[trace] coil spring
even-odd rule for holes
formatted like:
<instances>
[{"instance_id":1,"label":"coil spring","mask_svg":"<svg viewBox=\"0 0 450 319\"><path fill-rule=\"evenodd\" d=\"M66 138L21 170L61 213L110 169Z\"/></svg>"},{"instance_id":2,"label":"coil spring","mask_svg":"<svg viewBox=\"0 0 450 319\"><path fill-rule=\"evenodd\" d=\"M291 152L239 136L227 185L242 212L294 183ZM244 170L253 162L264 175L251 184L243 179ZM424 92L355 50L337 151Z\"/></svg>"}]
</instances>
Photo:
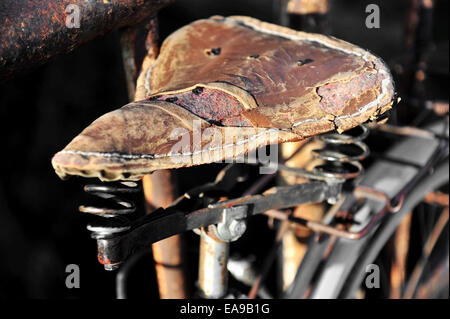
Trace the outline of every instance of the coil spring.
<instances>
[{"instance_id":1,"label":"coil spring","mask_svg":"<svg viewBox=\"0 0 450 319\"><path fill-rule=\"evenodd\" d=\"M118 182L118 183L95 185L87 185L84 187L84 191L103 200L109 201L108 208L106 205L96 206L79 206L79 212L90 214L100 217L98 220L88 224L87 229L92 232L92 237L95 239L99 239L109 237L119 233L124 232L130 229L130 215L136 212L136 206L134 202L127 198L140 192L142 187L136 182Z\"/></svg>"},{"instance_id":2,"label":"coil spring","mask_svg":"<svg viewBox=\"0 0 450 319\"><path fill-rule=\"evenodd\" d=\"M360 125L342 134L334 133L329 133L318 136L318 139L324 143L324 148L313 150L313 156L324 161L324 163L315 167L314 172L319 173L326 177L341 180L348 180L356 178L363 174L364 169L360 162L368 156L370 152L368 146L362 141L368 136L369 132L368 128L364 125Z\"/></svg>"}]
</instances>

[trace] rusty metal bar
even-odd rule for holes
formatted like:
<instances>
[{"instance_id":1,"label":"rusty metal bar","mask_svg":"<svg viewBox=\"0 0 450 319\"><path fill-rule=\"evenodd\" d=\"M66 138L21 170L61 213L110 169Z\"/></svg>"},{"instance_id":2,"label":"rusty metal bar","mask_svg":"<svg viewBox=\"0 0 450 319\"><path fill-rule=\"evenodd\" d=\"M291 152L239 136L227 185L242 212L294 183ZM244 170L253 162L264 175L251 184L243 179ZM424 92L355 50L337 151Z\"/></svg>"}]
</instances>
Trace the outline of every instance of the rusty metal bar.
<instances>
[{"instance_id":1,"label":"rusty metal bar","mask_svg":"<svg viewBox=\"0 0 450 319\"><path fill-rule=\"evenodd\" d=\"M431 192L427 194L424 200L426 203L431 204L436 204L443 207L448 207L449 205L449 194L446 194L439 191L435 191L437 192Z\"/></svg>"},{"instance_id":2,"label":"rusty metal bar","mask_svg":"<svg viewBox=\"0 0 450 319\"><path fill-rule=\"evenodd\" d=\"M188 290L186 280L185 267L186 265L183 246L183 235L179 234L162 240L157 242L152 245L153 255L155 261L160 297L163 299L180 299L188 297ZM172 173L169 170L155 171L153 174L144 176L143 181L143 186L145 198L148 205L148 211L150 212L157 208L161 207L165 208L171 204L175 199L176 191Z\"/></svg>"},{"instance_id":3,"label":"rusty metal bar","mask_svg":"<svg viewBox=\"0 0 450 319\"><path fill-rule=\"evenodd\" d=\"M301 15L310 14L326 14L328 11L328 0L288 0L287 5L287 12L291 14L297 14Z\"/></svg>"},{"instance_id":4,"label":"rusty metal bar","mask_svg":"<svg viewBox=\"0 0 450 319\"><path fill-rule=\"evenodd\" d=\"M0 4L0 81L5 80L15 74L20 73L30 68L44 63L56 55L69 52L84 43L113 30L128 26L136 25L142 22L151 15L155 15L158 10L172 2L173 0L59 0L36 1L15 0L2 0Z\"/></svg>"},{"instance_id":5,"label":"rusty metal bar","mask_svg":"<svg viewBox=\"0 0 450 319\"><path fill-rule=\"evenodd\" d=\"M150 92L147 83L147 74L151 67L155 62L159 53L159 25L157 16L153 16L148 22L146 26L147 31L147 35L145 41L145 48L147 51L145 56L142 62L140 71L135 88L135 95L134 100L137 101L143 99L150 94Z\"/></svg>"},{"instance_id":6,"label":"rusty metal bar","mask_svg":"<svg viewBox=\"0 0 450 319\"><path fill-rule=\"evenodd\" d=\"M294 279L298 268L307 250L307 240L312 233L312 231L306 227L293 224L298 227L292 227L284 233L282 241L280 269L280 290L285 291L290 285ZM315 166L323 163L323 161L313 157L314 150L323 148L323 142L317 139L310 139L292 143L286 143L281 145L281 158L286 159L285 166L309 170L312 170ZM317 221L322 219L325 210L324 203L308 203L296 207L293 214L295 216ZM294 174L290 174L286 171L280 170L279 175L277 180L279 185L291 185L307 181L305 178Z\"/></svg>"},{"instance_id":7,"label":"rusty metal bar","mask_svg":"<svg viewBox=\"0 0 450 319\"><path fill-rule=\"evenodd\" d=\"M137 69L135 55L135 50L136 38L138 29L135 27L126 27L121 30L121 37L120 37L122 53L122 57L125 73L126 80L129 99L132 102L135 96L137 74Z\"/></svg>"},{"instance_id":8,"label":"rusty metal bar","mask_svg":"<svg viewBox=\"0 0 450 319\"><path fill-rule=\"evenodd\" d=\"M408 214L402 221L399 226L397 230L393 239L393 250L394 248L393 257L393 263L391 267L391 271L390 276L391 279L390 296L391 299L400 299L402 294L403 289L406 276L407 264L407 259L409 251L410 241L411 220L412 214Z\"/></svg>"},{"instance_id":9,"label":"rusty metal bar","mask_svg":"<svg viewBox=\"0 0 450 319\"><path fill-rule=\"evenodd\" d=\"M159 241L152 245L153 256L155 263L159 292L161 299L180 299L189 297L186 270L186 259L182 233ZM166 208L175 200L177 195L175 178L172 172L168 170L161 170L154 173L143 177L143 189L149 214L156 208ZM151 18L146 27L148 31L146 39L145 46L147 53L143 61L140 74L135 87L129 87L129 94L133 94L134 88L134 99L139 100L144 99L148 94L145 82L147 72L155 61L159 53L159 47L158 43L159 37L157 16ZM132 71L129 76L133 76Z\"/></svg>"},{"instance_id":10,"label":"rusty metal bar","mask_svg":"<svg viewBox=\"0 0 450 319\"><path fill-rule=\"evenodd\" d=\"M447 255L441 263L435 269L430 277L427 281L420 285L414 298L421 299L433 299L442 298L442 293L446 291L448 295L449 279L449 256L447 251Z\"/></svg>"},{"instance_id":11,"label":"rusty metal bar","mask_svg":"<svg viewBox=\"0 0 450 319\"><path fill-rule=\"evenodd\" d=\"M430 52L430 48L432 41L433 12L434 6L434 0L421 0L419 4L419 19L416 26L415 37L415 49L413 62L415 68L412 82L411 80L410 95L416 95L419 99L423 99L425 96L425 92L424 81L426 78L427 64Z\"/></svg>"},{"instance_id":12,"label":"rusty metal bar","mask_svg":"<svg viewBox=\"0 0 450 319\"><path fill-rule=\"evenodd\" d=\"M278 0L279 24L289 27L293 29L319 33L328 33L327 14L329 9L328 0Z\"/></svg>"},{"instance_id":13,"label":"rusty metal bar","mask_svg":"<svg viewBox=\"0 0 450 319\"><path fill-rule=\"evenodd\" d=\"M440 217L427 240L423 248L423 252L421 257L414 269L407 285L405 293L403 299L409 299L413 298L423 273L424 269L431 254L437 242L449 221L449 207L446 207L442 213Z\"/></svg>"}]
</instances>

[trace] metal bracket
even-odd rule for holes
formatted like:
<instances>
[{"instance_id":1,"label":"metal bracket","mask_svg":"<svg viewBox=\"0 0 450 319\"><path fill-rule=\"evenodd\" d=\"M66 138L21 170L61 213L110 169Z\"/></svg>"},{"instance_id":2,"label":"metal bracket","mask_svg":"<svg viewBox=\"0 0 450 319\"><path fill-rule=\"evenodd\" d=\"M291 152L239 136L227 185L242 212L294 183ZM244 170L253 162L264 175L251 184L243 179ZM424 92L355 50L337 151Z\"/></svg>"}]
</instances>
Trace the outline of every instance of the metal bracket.
<instances>
[{"instance_id":1,"label":"metal bracket","mask_svg":"<svg viewBox=\"0 0 450 319\"><path fill-rule=\"evenodd\" d=\"M246 218L273 209L282 209L292 207L309 202L320 202L339 195L341 191L341 184L328 184L324 182L310 182L291 186L274 188L260 195L246 196L239 198L216 203L204 208L187 212L183 210L185 200L180 201L178 205L171 206L166 209L158 209L151 214L134 221L128 225L129 229L122 232L100 236L93 234L97 241L99 261L107 268L111 265L117 265L124 261L131 255L143 249L147 249L150 244L173 235L198 228L215 225L218 239L229 241L233 241L239 238L246 230Z\"/></svg>"},{"instance_id":2,"label":"metal bracket","mask_svg":"<svg viewBox=\"0 0 450 319\"><path fill-rule=\"evenodd\" d=\"M247 226L247 220L246 220L248 208L247 206L234 206L236 207L223 208L221 215L221 221L214 225L209 225L208 230L210 232L218 239L224 242L232 242L237 240L245 233ZM202 235L202 230L198 228L192 230L198 235Z\"/></svg>"},{"instance_id":3,"label":"metal bracket","mask_svg":"<svg viewBox=\"0 0 450 319\"><path fill-rule=\"evenodd\" d=\"M215 228L217 238L225 242L231 242L235 241L241 237L245 232L247 227L246 223L247 211L248 210L247 206L235 206L237 207L224 208L222 215L222 221L217 224Z\"/></svg>"}]
</instances>

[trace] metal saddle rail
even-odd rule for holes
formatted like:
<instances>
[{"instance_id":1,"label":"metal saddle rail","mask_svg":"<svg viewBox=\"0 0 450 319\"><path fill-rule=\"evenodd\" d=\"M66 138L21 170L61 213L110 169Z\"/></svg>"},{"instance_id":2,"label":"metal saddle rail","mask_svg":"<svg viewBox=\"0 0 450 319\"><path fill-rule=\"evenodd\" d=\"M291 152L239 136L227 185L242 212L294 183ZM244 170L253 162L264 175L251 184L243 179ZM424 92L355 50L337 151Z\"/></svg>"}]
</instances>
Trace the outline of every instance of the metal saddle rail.
<instances>
[{"instance_id":1,"label":"metal saddle rail","mask_svg":"<svg viewBox=\"0 0 450 319\"><path fill-rule=\"evenodd\" d=\"M275 209L283 209L309 202L319 202L324 201L328 198L337 198L341 191L341 184L329 184L318 181L313 181L292 186L273 188L263 194L247 196L211 204L206 208L197 209L192 211L185 211L181 207L191 200L184 196L178 203L165 209L160 208L148 215L137 219L126 225L118 224L112 217L107 225L103 219L100 225L91 224L87 227L92 233L92 237L97 240L99 262L103 264L108 271L116 268L131 255L142 249L148 248L150 244L177 234L207 226L220 224L227 217L243 219Z\"/></svg>"},{"instance_id":2,"label":"metal saddle rail","mask_svg":"<svg viewBox=\"0 0 450 319\"><path fill-rule=\"evenodd\" d=\"M97 240L99 261L109 270L115 269L131 255L153 243L176 234L209 226L224 223L231 223L226 219L236 220L245 219L258 214L264 214L269 217L282 220L288 220L294 224L299 224L307 227L318 233L322 233L350 239L359 239L363 237L389 212L396 212L403 202L399 201L396 207L392 206L388 197L382 192L362 187L355 187L352 193L354 198L369 198L386 203L383 208L361 231L354 233L340 229L334 225L329 225L296 217L285 213L280 210L311 202L320 202L327 201L334 204L331 210L338 214L339 208L343 201L339 199L342 193L342 181L328 180L319 174L315 175L301 169L289 168L288 172L311 178L309 182L291 186L273 187L261 194L255 195L249 195L233 199L210 204L205 208L198 208L199 204L193 204L197 197L204 197L207 192L229 191L233 185L230 179L238 180L237 167L243 167L237 164L226 167L225 173L221 172L222 178L194 189L180 197L173 205L165 209L160 208L149 214L124 225L115 225L116 219L111 217L109 225L103 219L100 225L91 224L87 227L92 233L92 237ZM280 164L280 170L286 169L284 165ZM319 180L314 181L314 177Z\"/></svg>"}]
</instances>

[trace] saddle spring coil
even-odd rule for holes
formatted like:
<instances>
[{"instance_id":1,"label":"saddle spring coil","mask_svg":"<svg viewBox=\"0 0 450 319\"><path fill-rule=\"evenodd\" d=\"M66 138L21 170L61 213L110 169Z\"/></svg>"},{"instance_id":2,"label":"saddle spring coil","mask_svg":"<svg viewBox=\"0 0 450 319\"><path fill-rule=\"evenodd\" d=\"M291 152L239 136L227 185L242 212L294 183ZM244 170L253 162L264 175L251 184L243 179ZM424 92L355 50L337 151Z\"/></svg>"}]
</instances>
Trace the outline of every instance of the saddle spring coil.
<instances>
[{"instance_id":1,"label":"saddle spring coil","mask_svg":"<svg viewBox=\"0 0 450 319\"><path fill-rule=\"evenodd\" d=\"M114 183L107 183L100 185L86 185L83 190L87 193L97 197L102 202L108 201L108 204L102 203L98 206L79 206L79 212L95 215L99 218L88 224L87 229L92 232L92 238L97 239L107 238L126 231L130 229L131 215L135 213L137 209L135 204L131 197L141 192L141 188L140 183L136 182L121 181Z\"/></svg>"},{"instance_id":2,"label":"saddle spring coil","mask_svg":"<svg viewBox=\"0 0 450 319\"><path fill-rule=\"evenodd\" d=\"M324 161L324 163L315 167L313 171L327 177L342 180L350 180L363 175L364 169L360 161L364 160L370 153L368 146L362 141L369 135L369 130L364 124L340 134L336 133L329 133L318 136L317 138L324 143L324 148L313 150L313 156Z\"/></svg>"}]
</instances>

